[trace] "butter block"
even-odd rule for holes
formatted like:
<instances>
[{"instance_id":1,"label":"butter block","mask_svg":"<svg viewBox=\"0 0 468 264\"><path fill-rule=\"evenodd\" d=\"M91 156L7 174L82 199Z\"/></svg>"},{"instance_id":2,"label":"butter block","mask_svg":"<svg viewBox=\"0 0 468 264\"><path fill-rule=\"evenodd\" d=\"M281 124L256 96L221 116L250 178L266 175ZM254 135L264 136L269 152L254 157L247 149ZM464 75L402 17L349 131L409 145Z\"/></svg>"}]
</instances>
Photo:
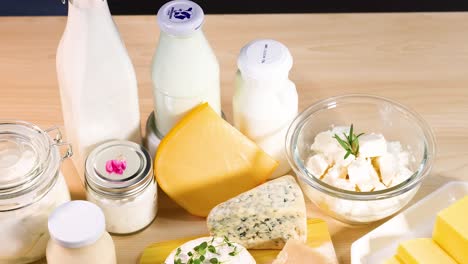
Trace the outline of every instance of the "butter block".
<instances>
[{"instance_id":1,"label":"butter block","mask_svg":"<svg viewBox=\"0 0 468 264\"><path fill-rule=\"evenodd\" d=\"M466 196L449 207L441 211L437 216L436 223L433 232L433 238L438 245L443 249L454 259L461 264L468 264L468 196Z\"/></svg>"},{"instance_id":2,"label":"butter block","mask_svg":"<svg viewBox=\"0 0 468 264\"><path fill-rule=\"evenodd\" d=\"M400 244L397 250L397 257L405 264L456 264L458 263L454 260L430 238L419 238L407 241Z\"/></svg>"},{"instance_id":3,"label":"butter block","mask_svg":"<svg viewBox=\"0 0 468 264\"><path fill-rule=\"evenodd\" d=\"M383 264L403 264L398 258L397 256L393 256L393 257L385 261Z\"/></svg>"}]
</instances>

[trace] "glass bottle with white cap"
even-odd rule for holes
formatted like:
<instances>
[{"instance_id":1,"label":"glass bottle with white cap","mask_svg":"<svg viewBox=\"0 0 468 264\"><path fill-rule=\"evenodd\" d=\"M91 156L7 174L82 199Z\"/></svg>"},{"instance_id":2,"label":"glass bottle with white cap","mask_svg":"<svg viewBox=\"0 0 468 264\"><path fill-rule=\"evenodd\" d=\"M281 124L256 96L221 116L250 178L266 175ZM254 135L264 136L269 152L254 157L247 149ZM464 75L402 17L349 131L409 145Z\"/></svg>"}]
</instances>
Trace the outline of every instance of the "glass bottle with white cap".
<instances>
[{"instance_id":1,"label":"glass bottle with white cap","mask_svg":"<svg viewBox=\"0 0 468 264\"><path fill-rule=\"evenodd\" d=\"M91 152L86 161L86 171L85 178L86 184L87 200L97 204L103 211L106 218L106 228L108 232L115 234L127 234L136 232L148 226L155 218L157 211L157 188L152 169L152 160L146 149L135 143L128 141L111 141L97 147Z\"/></svg>"},{"instance_id":2,"label":"glass bottle with white cap","mask_svg":"<svg viewBox=\"0 0 468 264\"><path fill-rule=\"evenodd\" d=\"M170 1L162 6L158 12L157 18L160 29L159 42L154 56L152 68L153 94L154 95L156 128L162 136L166 135L175 124L192 108L203 102L207 102L221 116L220 89L220 81L219 64L201 28L204 21L204 13L200 6L191 1L182 0Z\"/></svg>"},{"instance_id":3,"label":"glass bottle with white cap","mask_svg":"<svg viewBox=\"0 0 468 264\"><path fill-rule=\"evenodd\" d=\"M280 164L273 174L272 178L284 175L290 170L285 151L285 138L288 127L298 113L298 96L295 85L288 76L293 63L291 54L286 46L277 41L269 39L259 39L249 43L241 49L237 63L239 69L236 76L235 89L233 100L233 110L235 127L252 140L256 142L262 149L276 159Z\"/></svg>"},{"instance_id":4,"label":"glass bottle with white cap","mask_svg":"<svg viewBox=\"0 0 468 264\"><path fill-rule=\"evenodd\" d=\"M61 133L57 128L43 130L32 124L21 121L0 122L0 232L1 236L0 249L0 263L16 264L21 263L31 263L45 256L47 243L49 236L47 229L47 219L50 213L58 206L70 200L70 195L64 177L60 171L62 161L72 155L71 148L67 143L62 142ZM68 145L69 148L65 155L61 155L59 149L60 145ZM55 136L48 134L55 131Z\"/></svg>"},{"instance_id":5,"label":"glass bottle with white cap","mask_svg":"<svg viewBox=\"0 0 468 264\"><path fill-rule=\"evenodd\" d=\"M105 218L103 212L98 206L86 201L72 201L59 206L50 216L48 222L48 227L51 238L47 246L47 253L46 255L48 264L113 264L117 263L116 259L115 248L112 238L105 230Z\"/></svg>"}]
</instances>

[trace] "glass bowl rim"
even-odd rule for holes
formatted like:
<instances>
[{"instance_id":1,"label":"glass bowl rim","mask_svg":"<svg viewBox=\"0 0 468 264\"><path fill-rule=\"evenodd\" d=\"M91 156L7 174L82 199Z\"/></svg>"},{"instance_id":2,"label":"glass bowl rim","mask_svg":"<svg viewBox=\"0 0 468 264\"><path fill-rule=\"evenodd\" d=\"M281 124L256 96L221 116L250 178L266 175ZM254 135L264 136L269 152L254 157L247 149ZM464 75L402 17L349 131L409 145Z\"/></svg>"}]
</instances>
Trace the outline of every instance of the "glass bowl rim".
<instances>
[{"instance_id":1,"label":"glass bowl rim","mask_svg":"<svg viewBox=\"0 0 468 264\"><path fill-rule=\"evenodd\" d=\"M417 113L413 110L397 102L387 98L379 96L367 94L346 94L327 98L319 101L311 105L299 114L295 118L288 129L285 142L286 146L286 152L289 163L299 179L320 192L342 199L363 201L387 199L408 192L418 185L429 173L434 163L436 151L436 146L434 134L431 128L425 120ZM382 190L370 192L360 192L344 190L330 185L318 179L309 172L302 161L296 159L296 147L299 135L306 122L318 111L331 109L337 107L344 100L353 100L352 99L363 100L374 103L383 102L388 104L407 114L417 123L424 135L424 150L422 160L418 167L417 171L405 181L395 186Z\"/></svg>"}]
</instances>

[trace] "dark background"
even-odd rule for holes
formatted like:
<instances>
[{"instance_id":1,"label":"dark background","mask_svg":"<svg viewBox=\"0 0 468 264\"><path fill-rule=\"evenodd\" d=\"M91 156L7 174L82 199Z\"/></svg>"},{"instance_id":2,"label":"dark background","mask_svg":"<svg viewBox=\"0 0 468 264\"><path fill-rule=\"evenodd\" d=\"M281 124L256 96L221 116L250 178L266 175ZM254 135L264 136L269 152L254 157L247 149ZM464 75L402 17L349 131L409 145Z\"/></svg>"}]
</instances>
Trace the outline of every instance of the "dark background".
<instances>
[{"instance_id":1,"label":"dark background","mask_svg":"<svg viewBox=\"0 0 468 264\"><path fill-rule=\"evenodd\" d=\"M203 0L205 1L195 1L200 4L206 13L217 14L262 13L330 13L353 12L427 12L450 11L468 11L468 0L361 0L280 0ZM0 0L0 15L4 16L39 15L66 15L66 6L61 3L62 0ZM111 11L114 15L129 15L150 14L154 15L162 4L167 1L155 0L108 0Z\"/></svg>"}]
</instances>

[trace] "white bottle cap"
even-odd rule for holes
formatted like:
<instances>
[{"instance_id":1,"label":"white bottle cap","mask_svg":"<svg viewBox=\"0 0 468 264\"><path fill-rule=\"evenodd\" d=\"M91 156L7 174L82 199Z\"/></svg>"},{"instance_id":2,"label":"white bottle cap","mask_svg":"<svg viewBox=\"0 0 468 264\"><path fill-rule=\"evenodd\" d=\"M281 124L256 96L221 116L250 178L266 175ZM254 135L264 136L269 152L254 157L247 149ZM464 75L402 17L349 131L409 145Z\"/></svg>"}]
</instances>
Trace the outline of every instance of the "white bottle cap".
<instances>
[{"instance_id":1,"label":"white bottle cap","mask_svg":"<svg viewBox=\"0 0 468 264\"><path fill-rule=\"evenodd\" d=\"M56 208L49 217L48 222L48 227L51 238L55 240L60 245L67 248L78 248L95 243L102 235L105 231L105 218L101 209L94 204L87 201L71 201Z\"/></svg>"},{"instance_id":2,"label":"white bottle cap","mask_svg":"<svg viewBox=\"0 0 468 264\"><path fill-rule=\"evenodd\" d=\"M243 75L255 79L274 79L287 77L291 68L292 68L293 60L288 48L280 42L270 39L261 39L257 40L254 40L243 47L240 52L237 63L239 69Z\"/></svg>"},{"instance_id":3,"label":"white bottle cap","mask_svg":"<svg viewBox=\"0 0 468 264\"><path fill-rule=\"evenodd\" d=\"M204 13L200 6L194 2L185 0L174 0L176 1L171 1L163 5L158 11L157 18L160 29L168 34L178 36L186 36L191 34L202 26L204 19Z\"/></svg>"}]
</instances>

